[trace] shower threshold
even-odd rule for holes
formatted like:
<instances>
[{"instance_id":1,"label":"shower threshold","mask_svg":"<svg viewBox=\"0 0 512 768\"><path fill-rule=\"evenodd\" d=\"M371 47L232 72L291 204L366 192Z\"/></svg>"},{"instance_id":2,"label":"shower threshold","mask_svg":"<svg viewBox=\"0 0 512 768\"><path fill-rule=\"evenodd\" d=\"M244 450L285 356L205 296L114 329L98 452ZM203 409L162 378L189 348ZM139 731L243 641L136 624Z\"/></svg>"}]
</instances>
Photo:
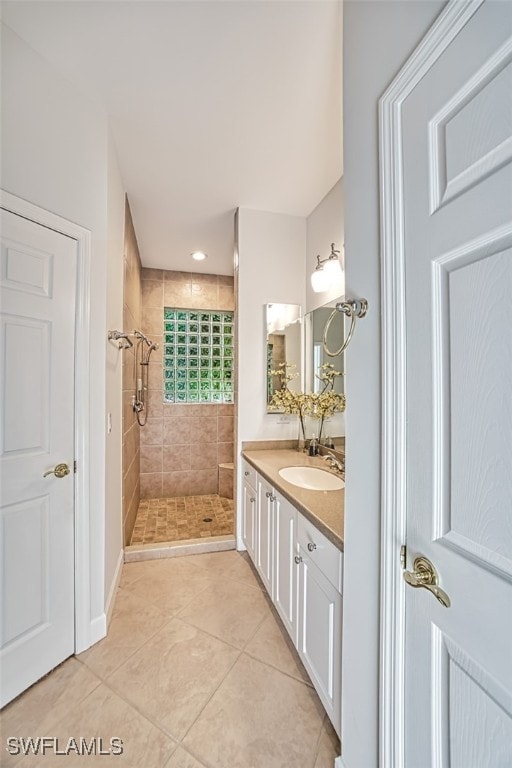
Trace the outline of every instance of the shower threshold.
<instances>
[{"instance_id":1,"label":"shower threshold","mask_svg":"<svg viewBox=\"0 0 512 768\"><path fill-rule=\"evenodd\" d=\"M236 541L234 535L231 534L227 535L213 536L206 538L200 538L184 540L153 543L149 544L136 544L125 547L124 562L133 562L138 561L198 554L203 553L230 550L236 549Z\"/></svg>"}]
</instances>

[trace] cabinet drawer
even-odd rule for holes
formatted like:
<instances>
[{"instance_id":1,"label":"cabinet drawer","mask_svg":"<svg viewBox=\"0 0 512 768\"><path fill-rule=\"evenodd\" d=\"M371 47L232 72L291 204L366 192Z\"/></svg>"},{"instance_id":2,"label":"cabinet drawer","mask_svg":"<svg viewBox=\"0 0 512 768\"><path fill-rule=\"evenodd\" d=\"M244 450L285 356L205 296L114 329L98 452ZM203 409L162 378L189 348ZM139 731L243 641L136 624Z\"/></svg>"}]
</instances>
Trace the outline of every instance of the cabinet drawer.
<instances>
[{"instance_id":1,"label":"cabinet drawer","mask_svg":"<svg viewBox=\"0 0 512 768\"><path fill-rule=\"evenodd\" d=\"M299 544L307 553L310 558L340 593L342 592L342 552L331 542L308 520L301 514L298 515L298 540Z\"/></svg>"},{"instance_id":2,"label":"cabinet drawer","mask_svg":"<svg viewBox=\"0 0 512 768\"><path fill-rule=\"evenodd\" d=\"M242 459L242 475L243 479L251 485L253 489L257 489L257 472L249 463Z\"/></svg>"}]
</instances>

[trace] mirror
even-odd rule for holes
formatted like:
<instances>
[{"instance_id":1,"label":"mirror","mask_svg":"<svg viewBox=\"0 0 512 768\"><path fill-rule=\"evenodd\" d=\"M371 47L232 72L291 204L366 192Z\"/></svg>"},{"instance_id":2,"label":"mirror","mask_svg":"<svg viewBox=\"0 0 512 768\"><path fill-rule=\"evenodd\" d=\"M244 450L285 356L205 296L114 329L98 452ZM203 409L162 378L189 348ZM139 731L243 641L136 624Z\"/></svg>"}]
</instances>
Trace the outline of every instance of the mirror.
<instances>
[{"instance_id":1,"label":"mirror","mask_svg":"<svg viewBox=\"0 0 512 768\"><path fill-rule=\"evenodd\" d=\"M288 390L299 392L302 386L302 337L301 306L294 304L280 304L274 303L266 305L266 360L267 382L266 393L267 413L277 413L284 412L275 409L269 410L268 406L275 391L281 388L282 382L279 377L270 373L286 363L289 367L287 371L295 376L288 383Z\"/></svg>"},{"instance_id":2,"label":"mirror","mask_svg":"<svg viewBox=\"0 0 512 768\"><path fill-rule=\"evenodd\" d=\"M345 373L344 354L333 356L327 354L324 347L324 340L325 326L335 307L342 299L338 298L304 315L304 366L305 388L306 392L318 393L322 391L324 384L318 377L322 366L328 364L334 366L334 370ZM337 312L330 323L326 337L327 347L332 353L341 347L345 336L345 315L341 312ZM341 443L345 433L343 413L336 413L326 421L322 434L330 437L336 446ZM344 393L344 376L336 376L333 381L333 391L339 393Z\"/></svg>"}]
</instances>

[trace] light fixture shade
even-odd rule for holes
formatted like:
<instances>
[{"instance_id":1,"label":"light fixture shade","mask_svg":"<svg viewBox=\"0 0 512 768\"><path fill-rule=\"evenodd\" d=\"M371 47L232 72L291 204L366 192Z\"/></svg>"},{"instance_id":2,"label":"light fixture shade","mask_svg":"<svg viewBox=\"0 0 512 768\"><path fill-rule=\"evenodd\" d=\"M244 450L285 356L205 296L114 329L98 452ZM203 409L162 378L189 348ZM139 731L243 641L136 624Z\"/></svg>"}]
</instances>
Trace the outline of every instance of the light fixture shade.
<instances>
[{"instance_id":1,"label":"light fixture shade","mask_svg":"<svg viewBox=\"0 0 512 768\"><path fill-rule=\"evenodd\" d=\"M312 288L315 293L319 293L324 292L328 289L331 281L329 276L323 267L315 270L311 275L311 282Z\"/></svg>"},{"instance_id":2,"label":"light fixture shade","mask_svg":"<svg viewBox=\"0 0 512 768\"><path fill-rule=\"evenodd\" d=\"M343 272L339 261L336 257L336 259L330 259L324 264L323 268L327 275L328 275L329 281L334 281L338 282L342 280L343 276Z\"/></svg>"}]
</instances>

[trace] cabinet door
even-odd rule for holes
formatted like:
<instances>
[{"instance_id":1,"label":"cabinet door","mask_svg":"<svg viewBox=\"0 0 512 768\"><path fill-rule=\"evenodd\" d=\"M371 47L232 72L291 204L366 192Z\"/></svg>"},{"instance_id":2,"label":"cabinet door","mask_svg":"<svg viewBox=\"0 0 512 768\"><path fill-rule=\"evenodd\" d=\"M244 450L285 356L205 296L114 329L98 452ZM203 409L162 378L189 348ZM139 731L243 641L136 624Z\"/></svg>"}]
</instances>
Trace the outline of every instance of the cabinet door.
<instances>
[{"instance_id":1,"label":"cabinet door","mask_svg":"<svg viewBox=\"0 0 512 768\"><path fill-rule=\"evenodd\" d=\"M297 510L285 499L278 497L279 505L274 511L274 602L281 618L295 645L297 645L297 633L298 629L297 614L297 602L298 598L297 585L297 564L294 559L297 553L296 541L297 531Z\"/></svg>"},{"instance_id":2,"label":"cabinet door","mask_svg":"<svg viewBox=\"0 0 512 768\"><path fill-rule=\"evenodd\" d=\"M272 486L262 478L258 477L258 505L257 528L256 567L262 580L265 585L270 596L273 598L273 529L274 511L277 501Z\"/></svg>"},{"instance_id":3,"label":"cabinet door","mask_svg":"<svg viewBox=\"0 0 512 768\"><path fill-rule=\"evenodd\" d=\"M341 640L342 618L342 596L311 560L301 547L298 554L302 559L299 566L299 590L300 602L299 653L333 725L340 736L341 690Z\"/></svg>"},{"instance_id":4,"label":"cabinet door","mask_svg":"<svg viewBox=\"0 0 512 768\"><path fill-rule=\"evenodd\" d=\"M256 493L248 482L244 482L243 489L243 506L242 529L242 537L248 553L254 563L255 561L255 542L257 515L257 502Z\"/></svg>"}]
</instances>

